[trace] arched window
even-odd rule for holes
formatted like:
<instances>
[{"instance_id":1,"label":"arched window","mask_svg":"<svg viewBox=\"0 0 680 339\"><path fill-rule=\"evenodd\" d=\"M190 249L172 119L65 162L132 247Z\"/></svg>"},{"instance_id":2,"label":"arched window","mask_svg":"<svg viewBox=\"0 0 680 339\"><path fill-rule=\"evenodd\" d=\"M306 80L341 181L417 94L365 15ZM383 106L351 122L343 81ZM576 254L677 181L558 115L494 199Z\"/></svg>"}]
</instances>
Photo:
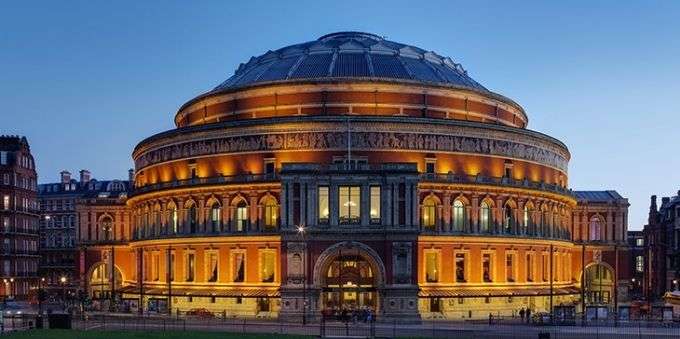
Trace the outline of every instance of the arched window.
<instances>
[{"instance_id":1,"label":"arched window","mask_svg":"<svg viewBox=\"0 0 680 339\"><path fill-rule=\"evenodd\" d=\"M189 228L189 233L193 234L197 232L197 211L196 206L195 204L191 204L187 211L187 220Z\"/></svg>"},{"instance_id":2,"label":"arched window","mask_svg":"<svg viewBox=\"0 0 680 339\"><path fill-rule=\"evenodd\" d=\"M161 222L161 213L160 206L156 206L154 209L154 223L153 232L155 236L159 235L160 234Z\"/></svg>"},{"instance_id":3,"label":"arched window","mask_svg":"<svg viewBox=\"0 0 680 339\"><path fill-rule=\"evenodd\" d=\"M491 215L491 209L489 205L486 201L482 201L481 205L480 203L480 207L479 222L480 232L488 233L490 231Z\"/></svg>"},{"instance_id":4,"label":"arched window","mask_svg":"<svg viewBox=\"0 0 680 339\"><path fill-rule=\"evenodd\" d=\"M592 241L599 241L603 240L602 237L602 222L601 218L597 215L591 218L589 225L589 240Z\"/></svg>"},{"instance_id":5,"label":"arched window","mask_svg":"<svg viewBox=\"0 0 680 339\"><path fill-rule=\"evenodd\" d=\"M461 200L455 200L453 204L453 222L452 220L453 231L457 232L461 232L464 230L464 226L466 218L465 211L465 206Z\"/></svg>"},{"instance_id":6,"label":"arched window","mask_svg":"<svg viewBox=\"0 0 680 339\"><path fill-rule=\"evenodd\" d=\"M245 201L241 200L236 206L235 217L235 231L240 232L247 230L249 220L248 215L248 207Z\"/></svg>"},{"instance_id":7,"label":"arched window","mask_svg":"<svg viewBox=\"0 0 680 339\"><path fill-rule=\"evenodd\" d=\"M529 234L531 226L532 221L531 216L532 211L527 204L525 204L523 209L522 234Z\"/></svg>"},{"instance_id":8,"label":"arched window","mask_svg":"<svg viewBox=\"0 0 680 339\"><path fill-rule=\"evenodd\" d=\"M540 225L541 232L541 236L549 236L549 223L550 219L549 217L549 213L547 210L543 210L541 214Z\"/></svg>"},{"instance_id":9,"label":"arched window","mask_svg":"<svg viewBox=\"0 0 680 339\"><path fill-rule=\"evenodd\" d=\"M436 200L432 197L427 197L423 202L421 214L421 227L428 229L434 229L436 222L437 215L436 214Z\"/></svg>"},{"instance_id":10,"label":"arched window","mask_svg":"<svg viewBox=\"0 0 680 339\"><path fill-rule=\"evenodd\" d=\"M514 228L516 221L515 223L515 218L512 207L510 204L506 204L504 208L504 223L503 221L504 227L504 233L509 234L513 233Z\"/></svg>"},{"instance_id":11,"label":"arched window","mask_svg":"<svg viewBox=\"0 0 680 339\"><path fill-rule=\"evenodd\" d=\"M168 214L169 220L170 231L173 235L178 233L179 220L178 215L178 211L175 205L173 203L169 208L169 216Z\"/></svg>"},{"instance_id":12,"label":"arched window","mask_svg":"<svg viewBox=\"0 0 680 339\"><path fill-rule=\"evenodd\" d=\"M275 198L269 197L264 200L264 228L267 230L271 230L276 228L278 223L278 208Z\"/></svg>"},{"instance_id":13,"label":"arched window","mask_svg":"<svg viewBox=\"0 0 680 339\"><path fill-rule=\"evenodd\" d=\"M102 237L104 241L108 241L113 240L113 222L110 216L105 216L100 220L101 229L103 236L104 237Z\"/></svg>"},{"instance_id":14,"label":"arched window","mask_svg":"<svg viewBox=\"0 0 680 339\"><path fill-rule=\"evenodd\" d=\"M221 218L221 207L218 202L214 202L211 207L210 212L210 220L211 232L218 232L220 228Z\"/></svg>"}]
</instances>

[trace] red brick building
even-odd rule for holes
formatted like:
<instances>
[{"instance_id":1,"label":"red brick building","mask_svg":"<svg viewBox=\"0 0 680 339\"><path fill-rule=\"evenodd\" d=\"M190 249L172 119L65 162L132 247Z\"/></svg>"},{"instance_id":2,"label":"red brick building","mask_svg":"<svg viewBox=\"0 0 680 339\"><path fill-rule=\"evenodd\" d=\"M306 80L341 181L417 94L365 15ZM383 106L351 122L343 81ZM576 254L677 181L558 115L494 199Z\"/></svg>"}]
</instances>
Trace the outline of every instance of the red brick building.
<instances>
[{"instance_id":1,"label":"red brick building","mask_svg":"<svg viewBox=\"0 0 680 339\"><path fill-rule=\"evenodd\" d=\"M0 136L0 242L1 246L0 257L0 295L5 299L9 298L24 299L28 297L32 288L36 286L38 281L38 226L39 216L37 208L37 178L34 159L31 154L29 144L25 137L11 136Z\"/></svg>"}]
</instances>

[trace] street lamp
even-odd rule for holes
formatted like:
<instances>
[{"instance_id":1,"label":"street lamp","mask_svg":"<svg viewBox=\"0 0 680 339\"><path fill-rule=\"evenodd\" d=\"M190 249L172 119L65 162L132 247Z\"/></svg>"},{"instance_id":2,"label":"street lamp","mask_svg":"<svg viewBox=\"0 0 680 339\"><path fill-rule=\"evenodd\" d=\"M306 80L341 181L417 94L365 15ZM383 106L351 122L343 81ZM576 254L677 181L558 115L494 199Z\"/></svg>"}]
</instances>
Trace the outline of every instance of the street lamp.
<instances>
[{"instance_id":1,"label":"street lamp","mask_svg":"<svg viewBox=\"0 0 680 339\"><path fill-rule=\"evenodd\" d=\"M303 310L302 321L303 325L306 325L307 305L307 279L306 275L307 271L307 260L308 262L307 255L307 247L305 235L305 226L301 224L297 226L297 232L302 238L304 246L305 254L304 252L303 279Z\"/></svg>"},{"instance_id":2,"label":"street lamp","mask_svg":"<svg viewBox=\"0 0 680 339\"><path fill-rule=\"evenodd\" d=\"M63 307L65 311L66 309L66 286L67 278L64 276L63 275L60 279L60 280L62 287L62 295Z\"/></svg>"},{"instance_id":3,"label":"street lamp","mask_svg":"<svg viewBox=\"0 0 680 339\"><path fill-rule=\"evenodd\" d=\"M15 292L14 289L14 278L10 278L10 290L12 299L14 299Z\"/></svg>"},{"instance_id":4,"label":"street lamp","mask_svg":"<svg viewBox=\"0 0 680 339\"><path fill-rule=\"evenodd\" d=\"M43 290L43 283L45 282L45 278L43 277L42 277L39 282L38 296L39 310L39 315L42 315L42 308Z\"/></svg>"},{"instance_id":5,"label":"street lamp","mask_svg":"<svg viewBox=\"0 0 680 339\"><path fill-rule=\"evenodd\" d=\"M673 282L673 287L676 292L678 289L678 279L674 279L672 282Z\"/></svg>"}]
</instances>

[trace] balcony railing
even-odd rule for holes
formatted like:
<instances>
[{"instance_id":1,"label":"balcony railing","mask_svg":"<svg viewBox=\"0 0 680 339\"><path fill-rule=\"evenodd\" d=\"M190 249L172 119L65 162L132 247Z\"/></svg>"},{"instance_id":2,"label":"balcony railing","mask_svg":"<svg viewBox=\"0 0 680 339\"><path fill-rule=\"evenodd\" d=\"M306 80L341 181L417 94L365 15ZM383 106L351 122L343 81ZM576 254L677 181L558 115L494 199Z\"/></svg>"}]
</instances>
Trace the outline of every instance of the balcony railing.
<instances>
[{"instance_id":1,"label":"balcony railing","mask_svg":"<svg viewBox=\"0 0 680 339\"><path fill-rule=\"evenodd\" d=\"M279 180L279 176L276 172L269 174L248 174L228 176L221 176L201 178L196 178L163 182L137 187L133 191L133 195L136 195L149 192L165 189L177 188L195 186L220 184L243 183L248 183L271 182Z\"/></svg>"},{"instance_id":2,"label":"balcony railing","mask_svg":"<svg viewBox=\"0 0 680 339\"><path fill-rule=\"evenodd\" d=\"M132 241L137 241L157 239L180 238L213 236L234 235L274 235L280 233L278 226L274 228L267 228L259 230L245 229L242 231L232 230L228 230L210 231L212 230L192 232L182 231L176 233L170 232L165 232L141 234L133 234Z\"/></svg>"},{"instance_id":3,"label":"balcony railing","mask_svg":"<svg viewBox=\"0 0 680 339\"><path fill-rule=\"evenodd\" d=\"M421 182L428 182L456 183L461 184L478 184L499 186L530 189L550 192L564 195L573 196L572 190L563 187L559 185L542 182L529 181L528 179L518 180L506 177L493 177L481 175L473 175L455 174L451 173L447 174L431 173L421 174Z\"/></svg>"},{"instance_id":4,"label":"balcony railing","mask_svg":"<svg viewBox=\"0 0 680 339\"><path fill-rule=\"evenodd\" d=\"M37 228L33 229L20 227L9 227L5 228L0 228L0 233L5 234L17 234L33 236L37 236L39 235L39 231Z\"/></svg>"},{"instance_id":5,"label":"balcony railing","mask_svg":"<svg viewBox=\"0 0 680 339\"><path fill-rule=\"evenodd\" d=\"M39 251L20 249L4 248L0 248L0 256L5 256L26 255L30 255L34 256L39 254Z\"/></svg>"}]
</instances>

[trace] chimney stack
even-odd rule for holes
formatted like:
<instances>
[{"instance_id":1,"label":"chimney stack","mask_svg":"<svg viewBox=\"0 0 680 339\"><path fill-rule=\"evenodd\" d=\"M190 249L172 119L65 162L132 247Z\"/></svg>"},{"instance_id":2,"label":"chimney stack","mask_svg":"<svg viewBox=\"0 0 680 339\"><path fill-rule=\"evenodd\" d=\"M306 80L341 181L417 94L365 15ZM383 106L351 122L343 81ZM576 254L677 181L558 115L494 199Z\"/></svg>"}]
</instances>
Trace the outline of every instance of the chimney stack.
<instances>
[{"instance_id":1,"label":"chimney stack","mask_svg":"<svg viewBox=\"0 0 680 339\"><path fill-rule=\"evenodd\" d=\"M663 197L662 200L662 206L670 202L670 197Z\"/></svg>"},{"instance_id":2,"label":"chimney stack","mask_svg":"<svg viewBox=\"0 0 680 339\"><path fill-rule=\"evenodd\" d=\"M63 170L65 171L60 172L61 178L61 183L63 184L70 183L71 178L71 174L69 171Z\"/></svg>"},{"instance_id":3,"label":"chimney stack","mask_svg":"<svg viewBox=\"0 0 680 339\"><path fill-rule=\"evenodd\" d=\"M128 172L128 179L130 182L132 184L134 180L134 175L135 173L133 169L129 169Z\"/></svg>"},{"instance_id":4,"label":"chimney stack","mask_svg":"<svg viewBox=\"0 0 680 339\"><path fill-rule=\"evenodd\" d=\"M80 183L82 184L86 184L90 181L91 177L91 172L85 169L81 169L83 170L80 170Z\"/></svg>"}]
</instances>

